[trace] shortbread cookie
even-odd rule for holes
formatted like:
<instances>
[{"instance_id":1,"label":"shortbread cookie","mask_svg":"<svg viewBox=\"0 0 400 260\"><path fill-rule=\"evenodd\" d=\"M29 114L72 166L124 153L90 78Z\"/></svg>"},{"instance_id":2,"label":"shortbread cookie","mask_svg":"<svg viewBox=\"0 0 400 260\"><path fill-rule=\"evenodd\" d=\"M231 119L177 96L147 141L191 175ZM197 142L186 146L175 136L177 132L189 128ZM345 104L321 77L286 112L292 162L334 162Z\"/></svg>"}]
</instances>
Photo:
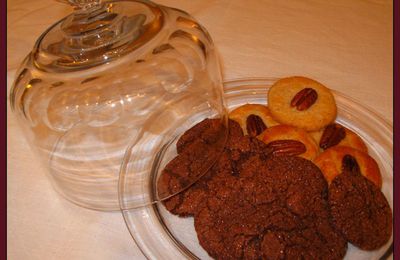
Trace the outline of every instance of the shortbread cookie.
<instances>
[{"instance_id":1,"label":"shortbread cookie","mask_svg":"<svg viewBox=\"0 0 400 260\"><path fill-rule=\"evenodd\" d=\"M321 150L325 150L329 148L337 145L342 146L346 146L368 153L368 149L366 145L362 139L356 133L345 127L337 123L333 123L318 131L311 132L309 133L314 139L319 146Z\"/></svg>"},{"instance_id":2,"label":"shortbread cookie","mask_svg":"<svg viewBox=\"0 0 400 260\"><path fill-rule=\"evenodd\" d=\"M298 150L292 145L285 143L277 144L277 141L288 140L293 140L301 142L305 147L305 151L297 155L309 160L312 160L318 155L319 149L313 138L304 130L293 126L285 125L276 125L265 130L262 134L257 137L264 142L264 143L279 146L283 149L287 150L292 148Z\"/></svg>"},{"instance_id":3,"label":"shortbread cookie","mask_svg":"<svg viewBox=\"0 0 400 260\"><path fill-rule=\"evenodd\" d=\"M331 91L326 87L317 81L304 77L295 76L278 80L270 89L268 93L268 106L274 119L280 123L295 126L310 131L315 131L320 129L331 123L336 119L337 109L334 97Z\"/></svg>"},{"instance_id":4,"label":"shortbread cookie","mask_svg":"<svg viewBox=\"0 0 400 260\"><path fill-rule=\"evenodd\" d=\"M361 174L374 183L377 187L381 188L382 184L382 180L380 171L377 162L368 154L350 147L342 146L336 146L329 148L315 158L314 163L320 168L329 184L333 179L341 173L343 156L350 155L355 157L360 167Z\"/></svg>"},{"instance_id":5,"label":"shortbread cookie","mask_svg":"<svg viewBox=\"0 0 400 260\"><path fill-rule=\"evenodd\" d=\"M279 123L274 120L267 106L262 105L258 104L245 104L235 109L229 113L229 118L239 123L245 135L248 135L253 137L258 135L267 128L279 124Z\"/></svg>"}]
</instances>

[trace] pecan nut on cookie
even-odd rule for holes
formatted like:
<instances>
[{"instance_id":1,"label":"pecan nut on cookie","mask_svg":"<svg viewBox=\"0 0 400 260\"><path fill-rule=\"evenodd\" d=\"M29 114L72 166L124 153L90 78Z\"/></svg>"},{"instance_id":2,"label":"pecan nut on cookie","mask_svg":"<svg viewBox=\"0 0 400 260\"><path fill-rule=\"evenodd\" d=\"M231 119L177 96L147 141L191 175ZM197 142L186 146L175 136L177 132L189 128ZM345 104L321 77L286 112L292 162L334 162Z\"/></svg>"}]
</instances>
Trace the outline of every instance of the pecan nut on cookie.
<instances>
[{"instance_id":1,"label":"pecan nut on cookie","mask_svg":"<svg viewBox=\"0 0 400 260\"><path fill-rule=\"evenodd\" d=\"M333 123L328 125L321 130L317 131L310 132L310 134L314 139L317 143L322 151L334 146L338 145L339 146L344 146L351 147L360 151L368 153L368 149L365 143L361 138L361 137L354 132L338 123Z\"/></svg>"},{"instance_id":2,"label":"pecan nut on cookie","mask_svg":"<svg viewBox=\"0 0 400 260\"><path fill-rule=\"evenodd\" d=\"M299 149L299 154L292 154L309 160L313 160L317 156L319 152L319 148L314 140L305 130L295 127L287 125L276 125L265 130L258 138L268 145L275 147L278 146L285 146L286 150L291 147L295 150L294 148L300 148L294 141L299 142L304 145L304 150Z\"/></svg>"}]
</instances>

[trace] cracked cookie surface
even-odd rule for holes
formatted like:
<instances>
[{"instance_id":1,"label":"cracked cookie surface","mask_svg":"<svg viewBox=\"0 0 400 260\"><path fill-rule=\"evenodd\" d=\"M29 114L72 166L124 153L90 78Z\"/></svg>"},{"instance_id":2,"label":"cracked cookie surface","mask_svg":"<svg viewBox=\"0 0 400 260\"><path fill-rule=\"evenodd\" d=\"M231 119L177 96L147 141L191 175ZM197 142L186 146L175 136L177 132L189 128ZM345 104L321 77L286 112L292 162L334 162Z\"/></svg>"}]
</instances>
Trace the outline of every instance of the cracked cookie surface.
<instances>
[{"instance_id":1,"label":"cracked cookie surface","mask_svg":"<svg viewBox=\"0 0 400 260\"><path fill-rule=\"evenodd\" d=\"M214 176L208 183L209 191L206 204L195 215L195 227L200 243L214 259L294 259L342 259L347 249L347 243L331 226L326 198L327 190L327 185L320 171L310 161L296 157L279 157L271 156L265 159L257 155L250 156L239 165L239 175L231 175L231 169L225 167L230 158L227 154L220 162L220 168L213 168L216 172Z\"/></svg>"},{"instance_id":2,"label":"cracked cookie surface","mask_svg":"<svg viewBox=\"0 0 400 260\"><path fill-rule=\"evenodd\" d=\"M329 202L334 225L341 231L347 240L356 246L364 250L374 250L379 248L385 244L390 239L392 231L392 215L390 207L385 197L378 187L361 175L359 166L354 156L349 155L345 155L343 159L343 172L335 178L329 187Z\"/></svg>"},{"instance_id":3,"label":"cracked cookie surface","mask_svg":"<svg viewBox=\"0 0 400 260\"><path fill-rule=\"evenodd\" d=\"M204 136L204 132L213 127L215 122L212 120L204 120L193 128L188 130L183 136L184 140L178 140L177 146L181 153L166 165L162 173L158 184L159 192L165 190L177 190L176 186L188 177L191 171L197 171L202 165L197 163L197 158L192 158L198 154L203 154L206 148L198 138L200 136ZM163 202L166 208L172 213L182 217L189 216L193 216L198 210L202 208L209 192L208 181L215 175L215 171L213 170L208 172L198 181L188 189L168 199ZM267 154L270 150L266 148L264 144L256 139L245 137L238 123L229 119L229 136L225 150L221 157L225 157L228 152L231 160L241 160L243 153L263 153ZM235 172L234 168L230 169Z\"/></svg>"},{"instance_id":4,"label":"cracked cookie surface","mask_svg":"<svg viewBox=\"0 0 400 260\"><path fill-rule=\"evenodd\" d=\"M230 133L226 147L219 160L206 175L188 189L165 201L164 205L171 213L181 216L194 216L195 227L200 244L208 253L212 257L216 259L289 259L302 257L306 259L343 259L347 249L347 243L333 228L330 222L327 199L327 184L320 170L310 161L296 157L277 157L271 155L271 150L263 143L255 138L244 136L237 122L230 121L229 127ZM168 164L163 173L179 179L180 174L170 174L178 171L178 165ZM194 145L194 141L188 145Z\"/></svg>"}]
</instances>

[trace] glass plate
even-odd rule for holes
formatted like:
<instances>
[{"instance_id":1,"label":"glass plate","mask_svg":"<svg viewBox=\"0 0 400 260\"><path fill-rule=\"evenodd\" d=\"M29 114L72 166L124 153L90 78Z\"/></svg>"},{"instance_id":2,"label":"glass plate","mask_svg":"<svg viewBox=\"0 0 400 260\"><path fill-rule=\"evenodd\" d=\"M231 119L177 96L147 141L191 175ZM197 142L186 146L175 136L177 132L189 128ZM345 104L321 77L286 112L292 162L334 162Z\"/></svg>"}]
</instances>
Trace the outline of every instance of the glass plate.
<instances>
[{"instance_id":1,"label":"glass plate","mask_svg":"<svg viewBox=\"0 0 400 260\"><path fill-rule=\"evenodd\" d=\"M156 204L136 209L128 209L126 201L131 189L134 189L135 185L128 185L129 173L121 171L120 180L120 202L123 215L128 228L134 240L145 256L149 259L211 259L205 250L199 245L192 218L181 218L169 213L162 204ZM383 184L382 190L393 210L393 130L392 125L383 119L373 111L337 91L333 91L338 107L337 122L358 133L368 146L369 153L377 161L381 171ZM249 103L267 104L267 95L269 88L277 79L270 78L252 79L231 80L224 83L226 105L230 110L243 104ZM345 259L393 259L391 238L389 242L379 250L369 252L360 250L349 244L348 250ZM151 185L146 186L154 193L155 182L158 175L168 161L177 154L170 151L174 148L177 140L172 140L169 147L160 148L159 154L154 162L153 173L150 181Z\"/></svg>"}]
</instances>

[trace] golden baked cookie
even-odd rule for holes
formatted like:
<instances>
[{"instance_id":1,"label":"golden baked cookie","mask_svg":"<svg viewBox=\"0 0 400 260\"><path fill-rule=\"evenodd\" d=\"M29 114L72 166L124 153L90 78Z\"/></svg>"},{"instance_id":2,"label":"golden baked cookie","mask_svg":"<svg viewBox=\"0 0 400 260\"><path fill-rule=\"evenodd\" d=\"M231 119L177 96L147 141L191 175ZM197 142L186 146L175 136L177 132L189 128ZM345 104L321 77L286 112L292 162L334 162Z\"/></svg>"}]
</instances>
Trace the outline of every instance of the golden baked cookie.
<instances>
[{"instance_id":1,"label":"golden baked cookie","mask_svg":"<svg viewBox=\"0 0 400 260\"><path fill-rule=\"evenodd\" d=\"M338 145L339 146L347 146L368 153L368 149L366 145L359 135L347 128L337 123L332 123L322 129L318 131L314 131L309 133L314 139L319 146L322 151L334 146Z\"/></svg>"},{"instance_id":2,"label":"golden baked cookie","mask_svg":"<svg viewBox=\"0 0 400 260\"><path fill-rule=\"evenodd\" d=\"M280 124L273 119L267 106L258 104L246 104L236 108L229 113L229 118L237 122L241 127L243 129L244 135L257 136L267 128L278 124Z\"/></svg>"},{"instance_id":3,"label":"golden baked cookie","mask_svg":"<svg viewBox=\"0 0 400 260\"><path fill-rule=\"evenodd\" d=\"M315 158L314 163L320 168L329 184L333 181L334 178L342 172L342 159L346 154L350 155L354 157L358 163L360 168L361 174L374 183L377 187L381 188L382 184L382 179L378 164L369 154L353 148L344 146L334 146L329 148L320 154Z\"/></svg>"},{"instance_id":4,"label":"golden baked cookie","mask_svg":"<svg viewBox=\"0 0 400 260\"><path fill-rule=\"evenodd\" d=\"M295 126L310 131L315 131L324 127L335 120L337 112L337 109L334 97L331 91L327 87L316 81L305 77L295 76L293 77L283 78L274 83L268 93L268 106L274 119L280 123Z\"/></svg>"},{"instance_id":5,"label":"golden baked cookie","mask_svg":"<svg viewBox=\"0 0 400 260\"><path fill-rule=\"evenodd\" d=\"M319 150L317 145L314 140L305 130L295 127L287 125L277 125L267 129L261 134L257 138L263 141L264 143L269 144L274 141L281 140L293 140L301 142L305 147L305 151L297 156L310 160L313 160L318 154Z\"/></svg>"}]
</instances>

